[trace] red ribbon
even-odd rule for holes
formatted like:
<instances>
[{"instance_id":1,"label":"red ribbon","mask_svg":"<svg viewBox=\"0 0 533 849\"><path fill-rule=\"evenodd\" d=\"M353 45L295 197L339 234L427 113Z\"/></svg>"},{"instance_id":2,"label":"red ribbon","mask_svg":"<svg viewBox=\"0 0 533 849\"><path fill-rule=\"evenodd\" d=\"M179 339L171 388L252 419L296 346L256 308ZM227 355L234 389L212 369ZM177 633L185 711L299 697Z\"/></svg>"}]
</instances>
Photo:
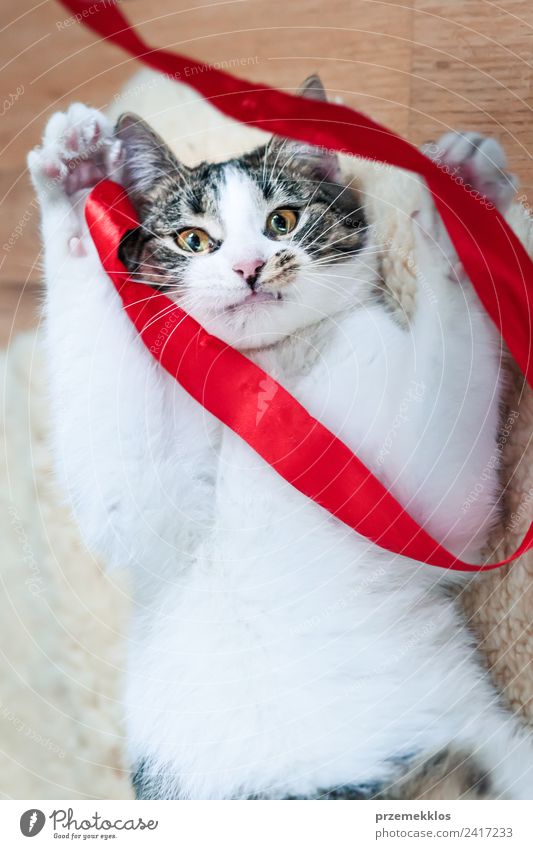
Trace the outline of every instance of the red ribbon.
<instances>
[{"instance_id":1,"label":"red ribbon","mask_svg":"<svg viewBox=\"0 0 533 849\"><path fill-rule=\"evenodd\" d=\"M356 531L387 550L440 567L471 571L495 568L511 561L512 557L495 564L479 566L461 561L434 540L409 514L345 444L306 411L283 387L245 356L202 328L199 323L163 294L155 293L147 298L147 285L132 281L118 257L118 247L125 233L138 225L136 214L124 190L115 182L103 181L92 190L86 205L87 222L102 262L121 298L126 312L150 352L195 400L243 439L290 484ZM520 548L513 557L525 552L533 543L533 525ZM269 401L258 417L258 400L265 391L265 385L269 391Z\"/></svg>"},{"instance_id":2,"label":"red ribbon","mask_svg":"<svg viewBox=\"0 0 533 849\"><path fill-rule=\"evenodd\" d=\"M385 548L434 565L471 571L499 567L533 546L533 524L516 553L505 561L481 567L461 562L428 536L341 441L310 416L284 389L243 356L210 335L164 296L156 294L146 302L146 288L124 278L125 270L116 257L119 234L130 228L135 216L122 191L108 183L95 188L88 206L88 220L103 262L120 293L126 310L149 349L163 330L156 317L164 306L176 316L176 329L155 356L197 400L244 439L289 482L360 533ZM527 293L533 281L533 266L525 249L499 213L483 205L452 177L403 139L360 113L340 105L307 100L267 87L254 85L176 54L149 48L129 25L119 8L106 0L94 10L93 0L60 0L89 28L155 69L178 79L183 78L222 112L235 119L271 132L408 169L424 177L460 258L484 306L498 328L529 383L533 386L531 339L533 312ZM257 395L265 378L278 388L265 416L256 428ZM265 439L265 420L278 425L280 445ZM226 385L225 397L219 399L213 374Z\"/></svg>"}]
</instances>

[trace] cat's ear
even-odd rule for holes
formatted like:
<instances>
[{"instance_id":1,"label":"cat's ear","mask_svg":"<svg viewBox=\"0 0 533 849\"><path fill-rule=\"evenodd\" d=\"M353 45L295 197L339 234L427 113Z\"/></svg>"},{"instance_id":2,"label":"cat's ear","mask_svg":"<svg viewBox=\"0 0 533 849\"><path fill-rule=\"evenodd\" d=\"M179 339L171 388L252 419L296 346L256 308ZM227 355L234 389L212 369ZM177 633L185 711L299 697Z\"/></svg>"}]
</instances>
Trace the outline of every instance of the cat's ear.
<instances>
[{"instance_id":1,"label":"cat's ear","mask_svg":"<svg viewBox=\"0 0 533 849\"><path fill-rule=\"evenodd\" d=\"M272 147L280 151L284 151L285 155L301 161L303 166L313 171L322 179L335 183L341 183L341 176L338 157L335 151L326 148L280 138L274 138L271 143ZM327 102L327 94L324 86L318 74L313 74L305 79L298 91L299 96L311 100Z\"/></svg>"},{"instance_id":2,"label":"cat's ear","mask_svg":"<svg viewBox=\"0 0 533 849\"><path fill-rule=\"evenodd\" d=\"M313 74L308 76L301 85L298 92L299 96L309 99L322 101L325 102L328 100L325 88L318 74Z\"/></svg>"},{"instance_id":3,"label":"cat's ear","mask_svg":"<svg viewBox=\"0 0 533 849\"><path fill-rule=\"evenodd\" d=\"M163 140L149 125L136 115L129 113L125 113L119 118L115 128L115 134L123 143L125 150L124 186L134 201L141 202L149 196L151 189L165 176L175 177L182 173L184 169Z\"/></svg>"}]
</instances>

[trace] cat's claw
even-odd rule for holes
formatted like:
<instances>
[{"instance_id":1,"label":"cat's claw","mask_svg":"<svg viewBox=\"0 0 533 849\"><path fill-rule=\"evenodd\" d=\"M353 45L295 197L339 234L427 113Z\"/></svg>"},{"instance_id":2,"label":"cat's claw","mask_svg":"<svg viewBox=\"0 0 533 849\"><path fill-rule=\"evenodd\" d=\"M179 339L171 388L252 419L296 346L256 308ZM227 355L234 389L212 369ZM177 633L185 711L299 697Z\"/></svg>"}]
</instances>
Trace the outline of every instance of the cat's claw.
<instances>
[{"instance_id":1,"label":"cat's claw","mask_svg":"<svg viewBox=\"0 0 533 849\"><path fill-rule=\"evenodd\" d=\"M450 132L445 134L436 142L427 143L421 150L440 167L444 169L457 181L463 184L470 193L475 195L480 203L496 207L501 213L505 213L514 199L518 183L517 178L506 171L507 159L503 148L495 139L473 132ZM419 250L430 245L437 249L446 262L446 274L454 282L467 280L465 272L445 227L432 201L428 195L428 202L423 204L412 216L415 224L415 237Z\"/></svg>"},{"instance_id":2,"label":"cat's claw","mask_svg":"<svg viewBox=\"0 0 533 849\"><path fill-rule=\"evenodd\" d=\"M58 197L69 197L82 190L90 189L100 181L108 177L120 181L124 157L123 144L113 134L112 125L103 114L80 103L75 103L64 113L56 113L49 121L45 130L42 146L35 149L28 155L28 164L32 179L41 201Z\"/></svg>"},{"instance_id":3,"label":"cat's claw","mask_svg":"<svg viewBox=\"0 0 533 849\"><path fill-rule=\"evenodd\" d=\"M436 142L425 145L422 150L441 167L446 169L454 178L479 195L481 201L495 206L503 214L513 201L518 185L517 178L506 171L507 157L501 144L493 138L474 132L447 132Z\"/></svg>"}]
</instances>

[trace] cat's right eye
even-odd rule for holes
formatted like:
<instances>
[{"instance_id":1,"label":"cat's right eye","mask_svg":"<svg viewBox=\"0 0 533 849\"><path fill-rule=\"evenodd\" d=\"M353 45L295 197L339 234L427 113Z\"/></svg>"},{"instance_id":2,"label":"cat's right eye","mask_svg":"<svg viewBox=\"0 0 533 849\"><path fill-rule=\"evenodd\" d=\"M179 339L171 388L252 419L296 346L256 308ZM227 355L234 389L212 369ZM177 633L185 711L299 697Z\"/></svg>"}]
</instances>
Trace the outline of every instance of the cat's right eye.
<instances>
[{"instance_id":1,"label":"cat's right eye","mask_svg":"<svg viewBox=\"0 0 533 849\"><path fill-rule=\"evenodd\" d=\"M273 238L277 238L285 236L294 230L298 221L298 215L295 210L282 208L274 210L269 216L266 223L266 227L267 235Z\"/></svg>"},{"instance_id":2,"label":"cat's right eye","mask_svg":"<svg viewBox=\"0 0 533 849\"><path fill-rule=\"evenodd\" d=\"M215 246L208 233L200 228L186 228L176 234L176 242L179 248L189 253L193 253L197 254L204 253L211 251Z\"/></svg>"}]
</instances>

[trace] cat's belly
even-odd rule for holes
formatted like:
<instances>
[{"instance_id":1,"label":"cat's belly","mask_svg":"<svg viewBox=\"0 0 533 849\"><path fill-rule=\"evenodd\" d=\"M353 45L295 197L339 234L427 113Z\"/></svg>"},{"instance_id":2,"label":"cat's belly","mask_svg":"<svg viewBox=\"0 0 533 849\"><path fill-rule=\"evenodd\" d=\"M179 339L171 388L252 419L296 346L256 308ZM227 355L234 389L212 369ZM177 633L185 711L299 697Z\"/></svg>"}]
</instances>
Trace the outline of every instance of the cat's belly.
<instances>
[{"instance_id":1,"label":"cat's belly","mask_svg":"<svg viewBox=\"0 0 533 849\"><path fill-rule=\"evenodd\" d=\"M176 794L198 798L215 798L266 793L305 795L323 787L351 781L361 771L357 729L369 725L369 706L359 706L353 668L361 651L360 665L365 667L365 645L355 648L349 634L343 633L338 621L328 627L327 618L334 619L334 611L321 606L287 601L281 587L277 604L270 594L263 599L258 586L239 593L221 581L202 574L176 598L176 607L161 614L157 624L158 634L145 643L130 672L127 703L132 715L129 725L133 759L157 756L165 772L176 775ZM354 656L347 658L345 639L349 639ZM315 617L324 617L324 627L316 629ZM371 763L362 771L371 772Z\"/></svg>"},{"instance_id":2,"label":"cat's belly","mask_svg":"<svg viewBox=\"0 0 533 849\"><path fill-rule=\"evenodd\" d=\"M160 590L144 619L147 627L137 635L128 678L127 704L131 761L152 763L152 771L163 775L162 795L198 798L224 798L245 795L309 795L334 786L388 780L396 760L417 751L437 751L453 734L445 720L447 692L443 692L441 661L451 669L464 648L451 655L463 633L451 602L430 587L436 575L375 548L291 487L229 430L222 434L213 491L213 519L193 557ZM288 389L365 460L375 456L389 429L393 402L372 400L371 384L380 386L380 372L355 395L347 390L351 361L338 359L334 369L328 362ZM437 433L417 457L422 468L433 468L435 456L442 457L441 439ZM400 469L413 450L403 431L393 442L390 457ZM455 473L447 455L442 463L442 488ZM395 398L403 392L399 376Z\"/></svg>"},{"instance_id":3,"label":"cat's belly","mask_svg":"<svg viewBox=\"0 0 533 849\"><path fill-rule=\"evenodd\" d=\"M391 760L431 746L424 736L425 722L416 717L438 709L430 694L438 691L430 676L412 681L406 691L403 671L409 650L398 659L398 632L406 642L411 631L418 634L428 618L447 628L451 613L446 603L416 612L420 586L403 585L411 567L405 564L392 567L385 556L293 491L270 470L258 470L258 459L250 458L255 470L240 467L237 485L227 453L226 474L220 473L217 496L219 506L217 525L199 549L192 568L161 593L157 608L151 611L149 630L137 640L141 650L130 665L127 701L132 762L154 758L169 783L165 794L207 799L245 795L309 795L332 786L387 780L394 768ZM413 641L417 665L423 653L432 649Z\"/></svg>"}]
</instances>

